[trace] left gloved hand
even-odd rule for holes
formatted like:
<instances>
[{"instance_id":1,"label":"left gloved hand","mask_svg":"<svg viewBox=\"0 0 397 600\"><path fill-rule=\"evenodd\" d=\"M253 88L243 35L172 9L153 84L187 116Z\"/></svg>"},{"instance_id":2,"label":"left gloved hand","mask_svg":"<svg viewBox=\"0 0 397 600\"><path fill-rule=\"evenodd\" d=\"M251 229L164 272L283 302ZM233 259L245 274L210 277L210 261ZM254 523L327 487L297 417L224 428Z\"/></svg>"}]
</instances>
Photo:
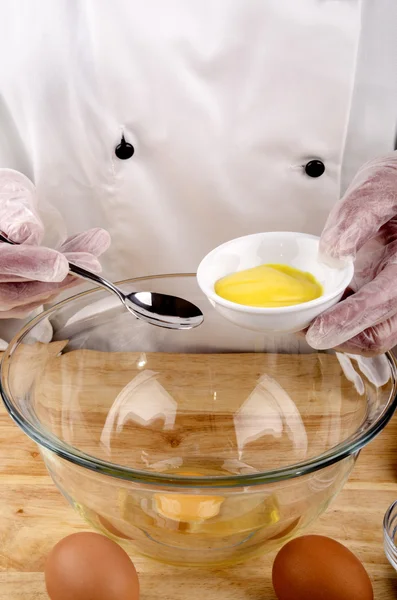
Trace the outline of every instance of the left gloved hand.
<instances>
[{"instance_id":1,"label":"left gloved hand","mask_svg":"<svg viewBox=\"0 0 397 600\"><path fill-rule=\"evenodd\" d=\"M316 349L337 348L353 354L372 355L382 353L394 347L397 343L397 151L387 156L372 161L363 166L357 174L342 200L335 205L329 216L320 241L320 251L326 261L355 261L355 273L351 288L351 295L318 317L311 325L306 336L309 344Z\"/></svg>"}]
</instances>

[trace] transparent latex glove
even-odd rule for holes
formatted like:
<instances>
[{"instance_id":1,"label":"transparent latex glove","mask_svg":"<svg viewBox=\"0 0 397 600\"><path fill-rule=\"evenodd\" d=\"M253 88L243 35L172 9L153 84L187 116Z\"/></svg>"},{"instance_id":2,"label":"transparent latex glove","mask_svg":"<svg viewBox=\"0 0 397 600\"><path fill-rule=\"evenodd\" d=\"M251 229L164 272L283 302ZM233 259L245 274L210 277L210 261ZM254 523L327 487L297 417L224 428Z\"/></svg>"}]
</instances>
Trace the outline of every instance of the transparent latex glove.
<instances>
[{"instance_id":1,"label":"transparent latex glove","mask_svg":"<svg viewBox=\"0 0 397 600\"><path fill-rule=\"evenodd\" d=\"M23 245L13 246L0 242L0 318L13 318L24 317L35 308L53 300L62 290L77 284L79 280L68 275L68 260L98 273L101 269L98 258L108 247L110 242L109 234L101 229L94 229L69 238L56 250L40 246L44 233L44 228L37 211L37 202L34 184L22 174L9 169L0 169L0 229L11 239Z\"/></svg>"},{"instance_id":2,"label":"transparent latex glove","mask_svg":"<svg viewBox=\"0 0 397 600\"><path fill-rule=\"evenodd\" d=\"M355 274L351 287L342 301L318 317L312 324L307 333L307 341L313 348L320 349L335 347L353 354L374 355L391 349L397 344L397 152L372 161L361 168L344 196L331 211L321 238L320 251L324 260L331 264L336 262L355 261Z\"/></svg>"}]
</instances>

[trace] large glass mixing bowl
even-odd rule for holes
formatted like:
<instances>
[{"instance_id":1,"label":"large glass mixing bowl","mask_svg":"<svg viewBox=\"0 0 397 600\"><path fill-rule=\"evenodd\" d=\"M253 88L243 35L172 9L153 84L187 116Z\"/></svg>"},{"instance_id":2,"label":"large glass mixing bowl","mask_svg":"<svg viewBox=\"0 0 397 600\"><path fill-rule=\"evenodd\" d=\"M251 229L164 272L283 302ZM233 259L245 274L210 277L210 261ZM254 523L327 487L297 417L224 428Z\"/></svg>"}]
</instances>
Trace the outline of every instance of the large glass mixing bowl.
<instances>
[{"instance_id":1,"label":"large glass mixing bowl","mask_svg":"<svg viewBox=\"0 0 397 600\"><path fill-rule=\"evenodd\" d=\"M157 328L134 318L112 297L101 291L86 292L61 303L32 321L11 343L2 362L1 385L3 400L15 421L39 446L46 465L57 487L80 514L93 526L131 549L164 562L187 565L227 565L278 547L321 514L344 485L359 452L386 424L396 408L396 363L391 354L373 358L361 358L333 352L313 352L300 340L266 335L241 329L222 318L203 296L192 274L138 279L122 283L125 291L146 290L180 295L199 305L205 316L204 324L195 330L177 331Z\"/></svg>"}]
</instances>

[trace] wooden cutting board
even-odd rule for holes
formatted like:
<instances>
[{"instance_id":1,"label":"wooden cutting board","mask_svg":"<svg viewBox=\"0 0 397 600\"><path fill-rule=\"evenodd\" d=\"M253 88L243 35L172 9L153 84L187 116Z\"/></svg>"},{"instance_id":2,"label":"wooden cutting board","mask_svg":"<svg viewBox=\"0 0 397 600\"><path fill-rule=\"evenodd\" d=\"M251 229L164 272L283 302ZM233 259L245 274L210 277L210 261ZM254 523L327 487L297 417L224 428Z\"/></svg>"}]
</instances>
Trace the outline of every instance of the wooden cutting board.
<instances>
[{"instance_id":1,"label":"wooden cutting board","mask_svg":"<svg viewBox=\"0 0 397 600\"><path fill-rule=\"evenodd\" d=\"M43 570L46 556L55 543L64 536L87 528L80 518L66 503L50 481L36 447L11 421L5 410L0 408L0 599L5 600L43 600L47 598L44 585ZM349 481L336 501L322 518L311 527L311 532L331 536L346 544L364 563L373 581L376 600L391 600L397 597L397 576L386 560L383 550L382 521L386 509L397 497L397 416L382 434L363 452ZM239 566L217 571L205 571L198 569L185 569L165 566L137 556L132 556L140 577L143 600L180 600L202 598L221 600L275 600L271 582L271 565L275 555L269 555Z\"/></svg>"}]
</instances>

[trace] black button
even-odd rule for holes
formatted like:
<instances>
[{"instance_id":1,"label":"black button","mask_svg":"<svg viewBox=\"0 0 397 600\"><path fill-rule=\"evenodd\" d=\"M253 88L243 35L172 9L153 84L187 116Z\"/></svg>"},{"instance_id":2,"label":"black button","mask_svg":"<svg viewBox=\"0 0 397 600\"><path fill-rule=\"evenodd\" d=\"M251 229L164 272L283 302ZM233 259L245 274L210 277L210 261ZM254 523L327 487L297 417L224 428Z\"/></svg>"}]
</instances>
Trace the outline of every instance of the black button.
<instances>
[{"instance_id":1,"label":"black button","mask_svg":"<svg viewBox=\"0 0 397 600\"><path fill-rule=\"evenodd\" d=\"M325 166L323 162L319 160L311 160L306 164L305 169L306 174L310 177L316 178L321 176L324 174L325 170Z\"/></svg>"},{"instance_id":2,"label":"black button","mask_svg":"<svg viewBox=\"0 0 397 600\"><path fill-rule=\"evenodd\" d=\"M133 156L135 151L133 145L125 141L125 139L123 135L120 144L116 147L115 152L116 156L120 159L122 160L126 160L132 157Z\"/></svg>"}]
</instances>

